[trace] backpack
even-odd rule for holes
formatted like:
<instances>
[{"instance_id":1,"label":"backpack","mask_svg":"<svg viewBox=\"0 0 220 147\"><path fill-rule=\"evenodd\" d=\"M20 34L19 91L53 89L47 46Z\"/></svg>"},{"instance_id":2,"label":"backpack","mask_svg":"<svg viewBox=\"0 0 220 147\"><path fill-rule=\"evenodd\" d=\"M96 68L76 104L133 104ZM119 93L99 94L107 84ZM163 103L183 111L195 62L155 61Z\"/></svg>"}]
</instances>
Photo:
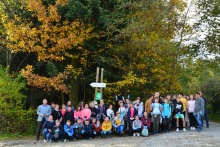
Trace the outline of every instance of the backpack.
<instances>
[{"instance_id":1,"label":"backpack","mask_svg":"<svg viewBox=\"0 0 220 147\"><path fill-rule=\"evenodd\" d=\"M57 139L59 138L59 131L56 130L54 134L54 138Z\"/></svg>"},{"instance_id":2,"label":"backpack","mask_svg":"<svg viewBox=\"0 0 220 147\"><path fill-rule=\"evenodd\" d=\"M141 133L143 135L141 136L147 137L148 135L148 129L143 129Z\"/></svg>"}]
</instances>

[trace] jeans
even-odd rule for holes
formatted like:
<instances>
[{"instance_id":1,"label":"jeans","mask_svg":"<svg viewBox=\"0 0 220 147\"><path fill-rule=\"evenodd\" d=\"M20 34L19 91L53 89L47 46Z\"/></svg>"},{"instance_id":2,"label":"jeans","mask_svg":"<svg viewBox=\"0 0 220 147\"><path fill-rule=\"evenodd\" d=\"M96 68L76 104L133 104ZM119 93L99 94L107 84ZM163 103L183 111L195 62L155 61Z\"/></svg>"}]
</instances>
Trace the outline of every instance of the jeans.
<instances>
[{"instance_id":1,"label":"jeans","mask_svg":"<svg viewBox=\"0 0 220 147\"><path fill-rule=\"evenodd\" d=\"M110 130L108 131L102 131L101 134L104 135L111 135L112 133L112 131Z\"/></svg>"},{"instance_id":2,"label":"jeans","mask_svg":"<svg viewBox=\"0 0 220 147\"><path fill-rule=\"evenodd\" d=\"M199 127L198 130L200 133L202 130L202 120L203 116L200 114L199 114L195 116Z\"/></svg>"},{"instance_id":3,"label":"jeans","mask_svg":"<svg viewBox=\"0 0 220 147\"><path fill-rule=\"evenodd\" d=\"M207 109L206 111L205 109L204 116L204 117L206 121L206 127L210 127L209 126L208 113ZM202 122L203 124L203 121Z\"/></svg>"},{"instance_id":4,"label":"jeans","mask_svg":"<svg viewBox=\"0 0 220 147\"><path fill-rule=\"evenodd\" d=\"M46 127L43 131L44 140L45 139L51 138L50 137L51 133L49 132L47 128Z\"/></svg>"},{"instance_id":5,"label":"jeans","mask_svg":"<svg viewBox=\"0 0 220 147\"><path fill-rule=\"evenodd\" d=\"M121 134L123 132L124 128L125 127L121 125L117 127L113 127L116 129L116 133Z\"/></svg>"},{"instance_id":6,"label":"jeans","mask_svg":"<svg viewBox=\"0 0 220 147\"><path fill-rule=\"evenodd\" d=\"M133 133L141 133L142 129L140 128L136 129L133 129Z\"/></svg>"}]
</instances>

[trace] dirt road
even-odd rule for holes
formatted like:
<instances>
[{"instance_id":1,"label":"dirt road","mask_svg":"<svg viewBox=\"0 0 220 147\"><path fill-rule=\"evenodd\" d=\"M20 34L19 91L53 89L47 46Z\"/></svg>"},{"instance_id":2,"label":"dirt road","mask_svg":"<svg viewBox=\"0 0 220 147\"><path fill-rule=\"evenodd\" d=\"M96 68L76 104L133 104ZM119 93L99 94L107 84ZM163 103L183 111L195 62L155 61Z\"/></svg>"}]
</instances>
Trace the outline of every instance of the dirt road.
<instances>
[{"instance_id":1,"label":"dirt road","mask_svg":"<svg viewBox=\"0 0 220 147\"><path fill-rule=\"evenodd\" d=\"M62 146L69 147L73 147L71 146L78 147L138 147L136 146L143 147L149 147L147 146L154 147L188 147L186 146L195 147L220 147L220 124L214 123L210 123L210 128L204 128L204 132L202 133L198 133L197 131L193 131L187 130L187 132L179 131L181 132L173 132L165 134L159 134L159 136L139 137L126 137L128 136L120 137L112 137L105 139L100 139L84 140L69 142L47 143L43 143L43 141L38 141L38 142L31 140L13 140L1 141L0 143L0 147L14 146L19 147L27 147L32 146L41 147L51 147L49 146L58 147Z\"/></svg>"}]
</instances>

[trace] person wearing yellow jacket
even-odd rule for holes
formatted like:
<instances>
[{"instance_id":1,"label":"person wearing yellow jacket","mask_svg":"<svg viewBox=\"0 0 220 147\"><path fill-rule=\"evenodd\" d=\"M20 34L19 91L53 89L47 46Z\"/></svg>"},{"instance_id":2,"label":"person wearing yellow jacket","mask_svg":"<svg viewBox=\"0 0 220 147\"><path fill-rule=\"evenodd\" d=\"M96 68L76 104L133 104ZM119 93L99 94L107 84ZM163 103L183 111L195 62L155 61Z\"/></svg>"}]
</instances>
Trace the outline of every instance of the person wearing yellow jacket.
<instances>
[{"instance_id":1,"label":"person wearing yellow jacket","mask_svg":"<svg viewBox=\"0 0 220 147\"><path fill-rule=\"evenodd\" d=\"M102 123L102 132L101 133L105 138L112 134L112 122L111 124L110 120L108 116L104 119L106 120Z\"/></svg>"},{"instance_id":2,"label":"person wearing yellow jacket","mask_svg":"<svg viewBox=\"0 0 220 147\"><path fill-rule=\"evenodd\" d=\"M186 110L188 107L188 103L186 99L186 98L183 97L183 93L179 93L179 95L178 95L180 99L180 103L181 101L183 105L183 112L185 115Z\"/></svg>"}]
</instances>

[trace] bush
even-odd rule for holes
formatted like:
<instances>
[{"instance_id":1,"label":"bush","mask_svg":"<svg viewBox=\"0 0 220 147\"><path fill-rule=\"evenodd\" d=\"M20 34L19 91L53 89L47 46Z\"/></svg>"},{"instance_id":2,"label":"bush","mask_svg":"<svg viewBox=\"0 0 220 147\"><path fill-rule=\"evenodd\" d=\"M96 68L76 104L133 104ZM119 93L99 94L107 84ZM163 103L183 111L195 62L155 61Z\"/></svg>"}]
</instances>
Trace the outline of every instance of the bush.
<instances>
[{"instance_id":1,"label":"bush","mask_svg":"<svg viewBox=\"0 0 220 147\"><path fill-rule=\"evenodd\" d=\"M31 110L31 109L27 111L25 110L16 110L0 111L0 129L1 127L0 133L3 134L9 134L13 133L20 134L34 134L36 131L36 110Z\"/></svg>"}]
</instances>

